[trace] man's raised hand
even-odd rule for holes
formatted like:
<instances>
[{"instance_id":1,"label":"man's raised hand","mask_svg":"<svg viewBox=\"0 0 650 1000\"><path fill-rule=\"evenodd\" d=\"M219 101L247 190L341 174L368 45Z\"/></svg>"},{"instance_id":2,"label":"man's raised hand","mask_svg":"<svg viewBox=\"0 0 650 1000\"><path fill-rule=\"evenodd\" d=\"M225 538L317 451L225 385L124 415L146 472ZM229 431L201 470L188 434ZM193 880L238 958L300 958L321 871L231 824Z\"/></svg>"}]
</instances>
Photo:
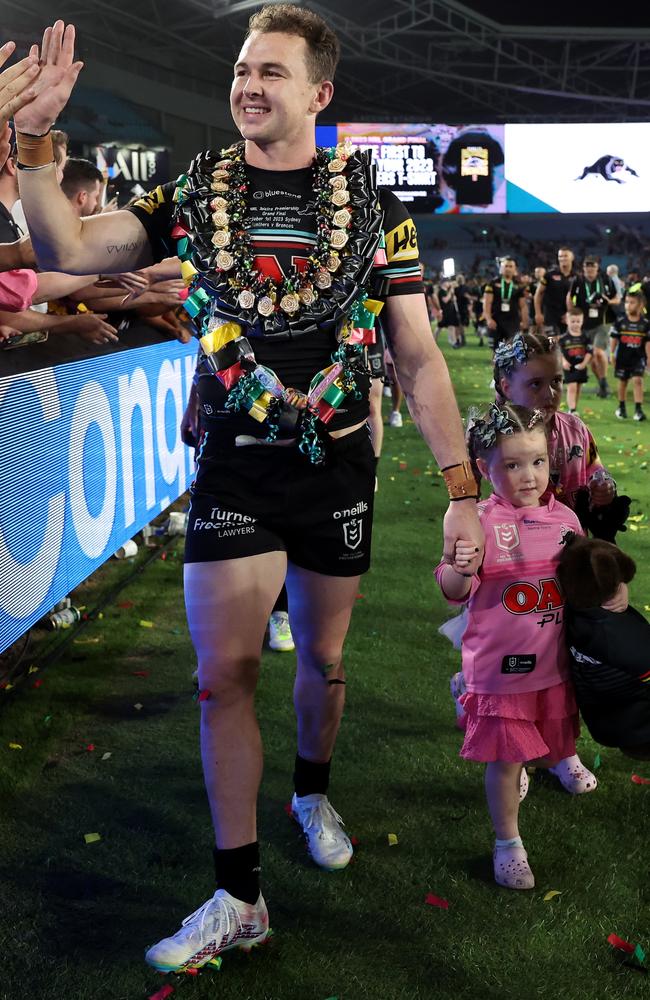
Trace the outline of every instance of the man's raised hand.
<instances>
[{"instance_id":1,"label":"man's raised hand","mask_svg":"<svg viewBox=\"0 0 650 1000\"><path fill-rule=\"evenodd\" d=\"M32 86L35 95L30 102L15 113L14 119L17 130L35 135L40 135L46 133L66 105L83 64L74 60L75 29L73 25L64 25L63 21L59 20L52 26L45 29L40 51L38 45L32 45L29 58L35 58L39 61L40 71Z\"/></svg>"},{"instance_id":2,"label":"man's raised hand","mask_svg":"<svg viewBox=\"0 0 650 1000\"><path fill-rule=\"evenodd\" d=\"M36 91L33 83L39 73L38 58L31 54L27 57L0 73L0 133L4 130L6 124L14 114L35 97ZM15 51L15 43L11 41L0 47L0 68ZM0 163L0 170L5 162Z\"/></svg>"}]
</instances>

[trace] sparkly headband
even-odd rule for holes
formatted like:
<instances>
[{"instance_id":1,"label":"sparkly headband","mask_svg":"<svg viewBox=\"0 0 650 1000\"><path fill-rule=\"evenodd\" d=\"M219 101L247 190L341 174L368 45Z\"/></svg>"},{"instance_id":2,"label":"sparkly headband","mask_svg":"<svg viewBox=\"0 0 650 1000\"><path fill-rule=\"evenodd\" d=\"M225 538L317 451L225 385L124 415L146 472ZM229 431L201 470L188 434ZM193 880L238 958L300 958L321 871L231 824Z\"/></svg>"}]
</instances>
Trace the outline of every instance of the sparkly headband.
<instances>
[{"instance_id":1,"label":"sparkly headband","mask_svg":"<svg viewBox=\"0 0 650 1000\"><path fill-rule=\"evenodd\" d=\"M510 341L501 343L497 348L494 355L494 362L498 369L507 373L516 365L525 364L528 357L528 349L521 333L517 333Z\"/></svg>"},{"instance_id":2,"label":"sparkly headband","mask_svg":"<svg viewBox=\"0 0 650 1000\"><path fill-rule=\"evenodd\" d=\"M497 434L508 435L515 433L519 426L512 419L507 409L501 407L495 403L491 405L485 417L480 417L476 408L472 408L469 414L467 428L469 434L476 438L484 449L488 450L494 447L496 443ZM543 422L543 413L538 408L532 411L530 419L525 429L531 431L538 423Z\"/></svg>"}]
</instances>

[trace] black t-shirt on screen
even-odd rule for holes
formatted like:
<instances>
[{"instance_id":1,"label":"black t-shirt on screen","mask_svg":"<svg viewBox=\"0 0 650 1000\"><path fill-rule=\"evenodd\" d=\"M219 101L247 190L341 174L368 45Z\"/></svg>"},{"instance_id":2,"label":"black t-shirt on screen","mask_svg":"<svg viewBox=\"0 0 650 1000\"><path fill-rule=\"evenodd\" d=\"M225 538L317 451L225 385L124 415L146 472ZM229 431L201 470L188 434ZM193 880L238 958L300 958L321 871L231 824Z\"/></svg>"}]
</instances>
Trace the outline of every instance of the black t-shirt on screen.
<instances>
[{"instance_id":1,"label":"black t-shirt on screen","mask_svg":"<svg viewBox=\"0 0 650 1000\"><path fill-rule=\"evenodd\" d=\"M448 186L456 191L456 204L461 205L488 205L492 203L494 194L494 169L504 163L504 154L500 143L486 132L477 130L468 132L456 137L450 144L443 158L443 176Z\"/></svg>"}]
</instances>

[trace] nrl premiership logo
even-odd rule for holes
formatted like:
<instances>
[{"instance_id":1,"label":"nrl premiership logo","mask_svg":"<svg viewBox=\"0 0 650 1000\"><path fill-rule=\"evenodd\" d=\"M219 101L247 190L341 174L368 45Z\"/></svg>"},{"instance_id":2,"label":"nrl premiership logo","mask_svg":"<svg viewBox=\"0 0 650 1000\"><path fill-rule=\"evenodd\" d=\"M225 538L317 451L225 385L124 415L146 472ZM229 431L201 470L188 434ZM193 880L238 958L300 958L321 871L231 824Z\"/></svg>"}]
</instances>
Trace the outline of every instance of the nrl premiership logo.
<instances>
[{"instance_id":1,"label":"nrl premiership logo","mask_svg":"<svg viewBox=\"0 0 650 1000\"><path fill-rule=\"evenodd\" d=\"M519 546L520 541L517 524L502 524L494 525L494 530L497 548L506 551L510 551Z\"/></svg>"},{"instance_id":2,"label":"nrl premiership logo","mask_svg":"<svg viewBox=\"0 0 650 1000\"><path fill-rule=\"evenodd\" d=\"M353 550L357 548L361 542L362 536L363 521L358 517L353 519L342 524L344 540L346 547Z\"/></svg>"}]
</instances>

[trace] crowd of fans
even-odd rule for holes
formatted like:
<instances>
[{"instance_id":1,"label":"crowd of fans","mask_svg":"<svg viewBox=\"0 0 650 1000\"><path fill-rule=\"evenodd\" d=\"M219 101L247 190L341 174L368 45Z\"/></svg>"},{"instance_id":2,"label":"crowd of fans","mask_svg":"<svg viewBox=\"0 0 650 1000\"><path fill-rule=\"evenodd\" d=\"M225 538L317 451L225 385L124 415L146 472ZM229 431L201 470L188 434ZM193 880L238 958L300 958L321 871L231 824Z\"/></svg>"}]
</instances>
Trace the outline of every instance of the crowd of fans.
<instances>
[{"instance_id":1,"label":"crowd of fans","mask_svg":"<svg viewBox=\"0 0 650 1000\"><path fill-rule=\"evenodd\" d=\"M182 304L186 291L178 267L164 263L133 273L105 276L94 274L80 276L45 272L23 267L4 271L0 276L0 351L38 343L61 334L72 334L84 342L104 349L117 345L122 333L134 322L155 328L161 335L188 342L192 336ZM116 203L105 204L106 183L102 173L91 161L67 156L68 136L58 130L53 134L58 179L74 214L80 218L115 210ZM0 242L7 253L29 234L19 196L16 157L12 134L6 125L0 164Z\"/></svg>"}]
</instances>

